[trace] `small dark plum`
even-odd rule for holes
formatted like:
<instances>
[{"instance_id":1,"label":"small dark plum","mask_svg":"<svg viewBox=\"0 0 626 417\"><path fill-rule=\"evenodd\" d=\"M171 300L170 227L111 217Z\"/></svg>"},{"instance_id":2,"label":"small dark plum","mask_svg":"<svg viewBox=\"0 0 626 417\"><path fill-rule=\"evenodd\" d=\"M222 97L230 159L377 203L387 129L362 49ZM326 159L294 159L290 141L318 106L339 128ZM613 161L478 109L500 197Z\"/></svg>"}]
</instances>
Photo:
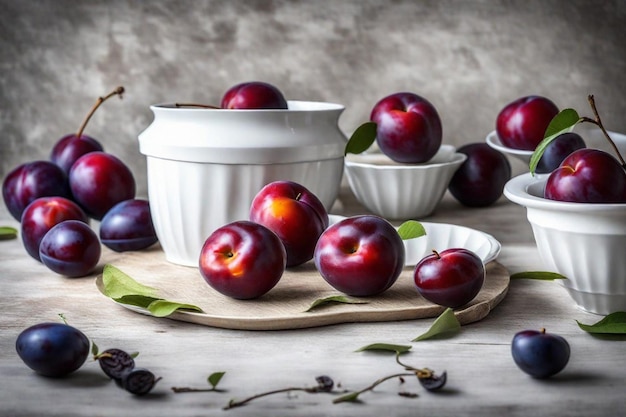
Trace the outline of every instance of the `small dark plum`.
<instances>
[{"instance_id":1,"label":"small dark plum","mask_svg":"<svg viewBox=\"0 0 626 417\"><path fill-rule=\"evenodd\" d=\"M80 330L63 323L40 323L23 330L18 336L16 343L16 348L18 355L26 365L42 376L59 377L67 375L79 369L85 362L89 354L90 341Z\"/></svg>"},{"instance_id":2,"label":"small dark plum","mask_svg":"<svg viewBox=\"0 0 626 417\"><path fill-rule=\"evenodd\" d=\"M156 378L152 372L144 368L135 368L123 375L122 380L122 387L127 391L135 395L140 396L148 394L154 387L161 378Z\"/></svg>"},{"instance_id":3,"label":"small dark plum","mask_svg":"<svg viewBox=\"0 0 626 417\"><path fill-rule=\"evenodd\" d=\"M466 155L467 158L454 174L449 184L448 188L453 197L462 204L469 207L485 207L494 204L502 195L505 184L511 177L511 166L506 156L497 150L484 143L471 143L459 147L457 151Z\"/></svg>"},{"instance_id":4,"label":"small dark plum","mask_svg":"<svg viewBox=\"0 0 626 417\"><path fill-rule=\"evenodd\" d=\"M101 246L97 235L86 223L76 220L66 220L52 227L43 237L40 244L40 257L43 264L56 273L69 277L79 277L87 275L94 269L99 261L101 253Z\"/></svg>"},{"instance_id":5,"label":"small dark plum","mask_svg":"<svg viewBox=\"0 0 626 417\"><path fill-rule=\"evenodd\" d=\"M418 262L414 270L414 282L419 293L427 300L440 305L452 308L460 307L472 301L480 291L485 279L485 269L482 260L472 251L462 248L451 248L440 252L435 251Z\"/></svg>"},{"instance_id":6,"label":"small dark plum","mask_svg":"<svg viewBox=\"0 0 626 417\"><path fill-rule=\"evenodd\" d=\"M51 152L50 158L52 162L59 166L67 174L69 174L70 168L79 157L90 152L103 151L103 146L95 139L86 135L82 135L78 137L74 134L70 134L61 138L54 146Z\"/></svg>"},{"instance_id":7,"label":"small dark plum","mask_svg":"<svg viewBox=\"0 0 626 417\"><path fill-rule=\"evenodd\" d=\"M122 349L112 348L97 354L95 358L98 362L103 372L110 378L116 380L116 382L120 382L126 374L135 368L135 363L133 357Z\"/></svg>"},{"instance_id":8,"label":"small dark plum","mask_svg":"<svg viewBox=\"0 0 626 417\"><path fill-rule=\"evenodd\" d=\"M7 208L12 216L20 222L22 213L26 206L39 197L54 196L58 196L72 199L67 176L64 171L51 161L39 160L22 164L10 171L4 179L2 188L3 198Z\"/></svg>"},{"instance_id":9,"label":"small dark plum","mask_svg":"<svg viewBox=\"0 0 626 417\"><path fill-rule=\"evenodd\" d=\"M511 349L513 358L516 364L520 369L533 377L541 379L551 377L564 369L568 362L570 357L570 347L568 343L562 336L546 333L545 328L539 331L535 330L526 330L515 333L512 343Z\"/></svg>"},{"instance_id":10,"label":"small dark plum","mask_svg":"<svg viewBox=\"0 0 626 417\"><path fill-rule=\"evenodd\" d=\"M540 174L549 173L559 167L563 160L573 152L578 149L586 148L586 145L582 137L578 134L574 132L568 132L558 136L547 146L538 163L535 171Z\"/></svg>"},{"instance_id":11,"label":"small dark plum","mask_svg":"<svg viewBox=\"0 0 626 417\"><path fill-rule=\"evenodd\" d=\"M120 202L111 208L102 219L100 226L100 239L102 243L109 248L117 252L132 251L145 249L158 241L152 220L149 203L147 200L139 199L132 199Z\"/></svg>"},{"instance_id":12,"label":"small dark plum","mask_svg":"<svg viewBox=\"0 0 626 417\"><path fill-rule=\"evenodd\" d=\"M61 222L67 220L78 220L88 224L90 219L79 206L74 202L63 197L41 197L30 203L23 212L21 219L21 235L25 249L30 256L39 261L40 261L39 250L40 243L44 236L52 227Z\"/></svg>"},{"instance_id":13,"label":"small dark plum","mask_svg":"<svg viewBox=\"0 0 626 417\"><path fill-rule=\"evenodd\" d=\"M136 184L132 172L122 161L113 155L105 152L91 152L80 157L72 166L69 175L69 182L72 194L74 198L90 217L100 220L116 203L135 198Z\"/></svg>"}]
</instances>

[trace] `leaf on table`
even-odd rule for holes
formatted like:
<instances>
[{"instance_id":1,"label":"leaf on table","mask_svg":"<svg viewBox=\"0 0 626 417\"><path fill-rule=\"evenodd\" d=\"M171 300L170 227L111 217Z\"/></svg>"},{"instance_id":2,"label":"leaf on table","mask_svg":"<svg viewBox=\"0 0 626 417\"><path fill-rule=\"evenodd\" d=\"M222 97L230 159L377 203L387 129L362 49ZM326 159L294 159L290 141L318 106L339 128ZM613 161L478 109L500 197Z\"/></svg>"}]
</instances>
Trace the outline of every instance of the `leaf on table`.
<instances>
[{"instance_id":1,"label":"leaf on table","mask_svg":"<svg viewBox=\"0 0 626 417\"><path fill-rule=\"evenodd\" d=\"M157 299L158 289L141 284L111 264L105 264L103 271L103 275L102 279L104 288L104 294L112 299L117 300L125 296L131 295L138 296L151 297Z\"/></svg>"},{"instance_id":2,"label":"leaf on table","mask_svg":"<svg viewBox=\"0 0 626 417\"><path fill-rule=\"evenodd\" d=\"M334 399L332 403L351 402L356 402L358 399L360 393L358 392L351 392L349 393L341 396Z\"/></svg>"},{"instance_id":3,"label":"leaf on table","mask_svg":"<svg viewBox=\"0 0 626 417\"><path fill-rule=\"evenodd\" d=\"M151 314L157 317L165 317L170 315L178 310L191 310L199 312L203 312L201 308L191 304L176 302L163 299L158 299L151 302L147 307Z\"/></svg>"},{"instance_id":4,"label":"leaf on table","mask_svg":"<svg viewBox=\"0 0 626 417\"><path fill-rule=\"evenodd\" d=\"M329 296L324 298L316 299L305 312L309 312L319 307L326 305L335 303L348 304L367 304L368 302L363 300L359 300L341 295L335 295Z\"/></svg>"},{"instance_id":5,"label":"leaf on table","mask_svg":"<svg viewBox=\"0 0 626 417\"><path fill-rule=\"evenodd\" d=\"M383 351L394 352L399 354L408 352L412 347L409 345L402 345L382 343L375 343L368 345L364 346L356 350L356 352L369 351Z\"/></svg>"},{"instance_id":6,"label":"leaf on table","mask_svg":"<svg viewBox=\"0 0 626 417\"><path fill-rule=\"evenodd\" d=\"M622 311L609 314L599 321L591 325L582 324L581 322L577 321L578 326L583 330L589 333L600 334L626 334L626 312Z\"/></svg>"},{"instance_id":7,"label":"leaf on table","mask_svg":"<svg viewBox=\"0 0 626 417\"><path fill-rule=\"evenodd\" d=\"M344 155L347 155L348 153L359 154L367 150L372 145L376 138L377 123L373 122L366 122L361 125L353 132L346 145Z\"/></svg>"},{"instance_id":8,"label":"leaf on table","mask_svg":"<svg viewBox=\"0 0 626 417\"><path fill-rule=\"evenodd\" d=\"M219 371L221 372L215 372L210 375L207 379L207 382L215 389L225 373L224 371Z\"/></svg>"},{"instance_id":9,"label":"leaf on table","mask_svg":"<svg viewBox=\"0 0 626 417\"><path fill-rule=\"evenodd\" d=\"M419 222L415 220L407 220L400 225L398 229L398 233L403 240L406 240L424 236L427 234L425 229L423 225Z\"/></svg>"},{"instance_id":10,"label":"leaf on table","mask_svg":"<svg viewBox=\"0 0 626 417\"><path fill-rule=\"evenodd\" d=\"M118 298L113 298L113 300L119 303L129 305L135 306L146 309L150 306L149 305L155 301L159 300L159 298L141 295L128 294Z\"/></svg>"},{"instance_id":11,"label":"leaf on table","mask_svg":"<svg viewBox=\"0 0 626 417\"><path fill-rule=\"evenodd\" d=\"M411 341L420 341L435 337L439 335L456 332L460 330L461 326L459 322L454 313L453 309L447 308L433 323L431 327L426 332Z\"/></svg>"},{"instance_id":12,"label":"leaf on table","mask_svg":"<svg viewBox=\"0 0 626 417\"><path fill-rule=\"evenodd\" d=\"M545 280L568 279L568 278L560 274L555 272L539 271L527 271L515 273L510 276L511 279L526 279Z\"/></svg>"},{"instance_id":13,"label":"leaf on table","mask_svg":"<svg viewBox=\"0 0 626 417\"><path fill-rule=\"evenodd\" d=\"M9 226L0 226L0 240L8 240L16 238L18 233L17 229Z\"/></svg>"}]
</instances>

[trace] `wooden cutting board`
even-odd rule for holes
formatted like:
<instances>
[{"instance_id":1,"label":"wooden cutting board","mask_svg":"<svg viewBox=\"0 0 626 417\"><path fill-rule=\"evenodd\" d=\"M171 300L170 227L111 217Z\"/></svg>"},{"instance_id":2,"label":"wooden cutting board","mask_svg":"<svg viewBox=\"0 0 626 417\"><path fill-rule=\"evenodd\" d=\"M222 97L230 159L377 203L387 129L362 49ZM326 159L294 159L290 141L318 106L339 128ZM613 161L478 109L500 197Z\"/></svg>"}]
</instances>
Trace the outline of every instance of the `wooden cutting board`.
<instances>
[{"instance_id":1,"label":"wooden cutting board","mask_svg":"<svg viewBox=\"0 0 626 417\"><path fill-rule=\"evenodd\" d=\"M380 296L359 298L367 304L326 304L305 312L315 300L341 294L327 283L316 270L312 261L298 267L286 271L277 285L262 297L252 300L236 300L222 295L206 284L197 268L180 266L167 262L161 248L157 245L147 251L120 253L108 252L105 260L141 283L159 289L161 297L168 300L192 304L202 308L202 313L182 311L175 312L167 318L208 326L231 329L250 330L274 330L308 328L342 323L395 321L438 317L446 308L425 301L414 288L412 268L405 268L395 284ZM483 319L499 304L508 291L510 276L506 268L494 261L487 264L487 277L482 289L476 298L465 307L457 309L455 313L462 325ZM128 308L139 313L150 314L147 310L115 303L111 308ZM102 293L102 275L96 278L96 284Z\"/></svg>"}]
</instances>

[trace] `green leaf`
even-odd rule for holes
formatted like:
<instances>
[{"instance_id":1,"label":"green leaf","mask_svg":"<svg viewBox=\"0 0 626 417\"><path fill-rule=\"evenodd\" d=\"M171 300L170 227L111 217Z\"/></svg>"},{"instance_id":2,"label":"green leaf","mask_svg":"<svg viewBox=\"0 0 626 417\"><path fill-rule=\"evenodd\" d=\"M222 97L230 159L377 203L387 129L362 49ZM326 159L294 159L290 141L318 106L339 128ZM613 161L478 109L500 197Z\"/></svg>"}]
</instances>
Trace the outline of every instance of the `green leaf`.
<instances>
[{"instance_id":1,"label":"green leaf","mask_svg":"<svg viewBox=\"0 0 626 417\"><path fill-rule=\"evenodd\" d=\"M8 240L16 238L18 233L17 229L9 226L0 226L0 240Z\"/></svg>"},{"instance_id":2,"label":"green leaf","mask_svg":"<svg viewBox=\"0 0 626 417\"><path fill-rule=\"evenodd\" d=\"M351 298L341 295L335 295L333 296L329 296L324 298L316 299L311 305L305 312L309 312L316 308L333 303L354 304L366 304L369 302L365 301Z\"/></svg>"},{"instance_id":3,"label":"green leaf","mask_svg":"<svg viewBox=\"0 0 626 417\"><path fill-rule=\"evenodd\" d=\"M103 271L103 276L104 294L109 297L117 301L122 297L130 295L157 298L157 289L141 284L117 268L110 264L105 264Z\"/></svg>"},{"instance_id":4,"label":"green leaf","mask_svg":"<svg viewBox=\"0 0 626 417\"><path fill-rule=\"evenodd\" d=\"M622 311L609 314L599 321L594 324L590 325L583 324L577 321L579 327L583 330L589 333L600 334L626 334L626 312Z\"/></svg>"},{"instance_id":5,"label":"green leaf","mask_svg":"<svg viewBox=\"0 0 626 417\"><path fill-rule=\"evenodd\" d=\"M401 345L382 343L375 343L368 345L364 346L356 350L356 352L369 351L385 351L394 352L399 354L408 352L412 347L409 345Z\"/></svg>"},{"instance_id":6,"label":"green leaf","mask_svg":"<svg viewBox=\"0 0 626 417\"><path fill-rule=\"evenodd\" d=\"M407 220L400 225L398 229L398 233L403 240L406 240L424 236L427 234L425 229L421 223L417 221L413 220Z\"/></svg>"},{"instance_id":7,"label":"green leaf","mask_svg":"<svg viewBox=\"0 0 626 417\"><path fill-rule=\"evenodd\" d=\"M118 298L112 299L117 302L122 304L131 305L139 307L146 309L150 306L150 304L160 299L159 298L140 295L129 294Z\"/></svg>"},{"instance_id":8,"label":"green leaf","mask_svg":"<svg viewBox=\"0 0 626 417\"><path fill-rule=\"evenodd\" d=\"M429 330L411 341L420 341L428 339L442 334L455 332L460 330L461 326L459 322L454 313L453 309L447 308L433 323Z\"/></svg>"},{"instance_id":9,"label":"green leaf","mask_svg":"<svg viewBox=\"0 0 626 417\"><path fill-rule=\"evenodd\" d=\"M358 127L353 133L346 145L344 155L349 153L358 154L367 150L373 143L376 139L377 124L374 122L366 122Z\"/></svg>"},{"instance_id":10,"label":"green leaf","mask_svg":"<svg viewBox=\"0 0 626 417\"><path fill-rule=\"evenodd\" d=\"M560 274L555 272L539 271L527 271L521 272L511 274L510 279L526 279L545 280L568 279L568 278Z\"/></svg>"},{"instance_id":11,"label":"green leaf","mask_svg":"<svg viewBox=\"0 0 626 417\"><path fill-rule=\"evenodd\" d=\"M540 159L548 145L561 134L572 131L575 126L583 120L574 109L568 108L559 112L552 120L545 131L544 138L538 145L531 157L529 165L530 172L534 175L537 166Z\"/></svg>"},{"instance_id":12,"label":"green leaf","mask_svg":"<svg viewBox=\"0 0 626 417\"><path fill-rule=\"evenodd\" d=\"M188 310L192 310L202 312L201 308L191 304L181 303L167 300L163 299L157 299L150 303L147 307L151 314L157 317L165 317L170 315L176 311L180 309Z\"/></svg>"},{"instance_id":13,"label":"green leaf","mask_svg":"<svg viewBox=\"0 0 626 417\"><path fill-rule=\"evenodd\" d=\"M352 392L339 397L338 397L333 400L334 405L335 404L343 402L353 402L357 401L360 393L358 392Z\"/></svg>"},{"instance_id":14,"label":"green leaf","mask_svg":"<svg viewBox=\"0 0 626 417\"><path fill-rule=\"evenodd\" d=\"M207 379L208 383L215 389L218 384L224 375L226 373L222 371L220 372L215 372L210 375Z\"/></svg>"},{"instance_id":15,"label":"green leaf","mask_svg":"<svg viewBox=\"0 0 626 417\"><path fill-rule=\"evenodd\" d=\"M119 303L136 306L146 309L156 317L165 317L180 309L187 310L192 310L202 312L201 308L194 305L178 302L166 300L157 296L158 290L154 288L142 284L136 281L122 271L110 264L105 264L103 274L104 294Z\"/></svg>"},{"instance_id":16,"label":"green leaf","mask_svg":"<svg viewBox=\"0 0 626 417\"><path fill-rule=\"evenodd\" d=\"M99 352L99 348L96 343L92 341L92 345L91 350L92 355L95 357L97 356Z\"/></svg>"}]
</instances>

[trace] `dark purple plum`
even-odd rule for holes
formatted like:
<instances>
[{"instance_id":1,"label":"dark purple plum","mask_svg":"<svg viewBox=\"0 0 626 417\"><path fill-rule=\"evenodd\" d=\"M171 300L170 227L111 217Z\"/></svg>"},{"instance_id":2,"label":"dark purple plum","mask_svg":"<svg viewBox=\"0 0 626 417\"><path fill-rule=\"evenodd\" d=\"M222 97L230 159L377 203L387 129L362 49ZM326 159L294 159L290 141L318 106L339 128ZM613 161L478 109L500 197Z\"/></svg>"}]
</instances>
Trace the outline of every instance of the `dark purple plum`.
<instances>
[{"instance_id":1,"label":"dark purple plum","mask_svg":"<svg viewBox=\"0 0 626 417\"><path fill-rule=\"evenodd\" d=\"M133 357L125 351L116 348L108 349L98 354L95 359L97 359L103 372L110 378L115 380L117 382L121 382L125 374L126 374L135 368L135 363Z\"/></svg>"},{"instance_id":2,"label":"dark purple plum","mask_svg":"<svg viewBox=\"0 0 626 417\"><path fill-rule=\"evenodd\" d=\"M40 261L39 250L40 243L44 236L52 227L61 222L67 220L78 220L88 224L90 219L79 206L74 202L63 197L42 197L35 200L28 205L24 211L21 218L21 235L26 252L35 259Z\"/></svg>"},{"instance_id":3,"label":"dark purple plum","mask_svg":"<svg viewBox=\"0 0 626 417\"><path fill-rule=\"evenodd\" d=\"M75 201L81 206L90 217L100 220L116 203L135 198L136 185L132 171L119 159L111 154L103 152L91 152L80 157L71 168L69 175L70 188Z\"/></svg>"},{"instance_id":4,"label":"dark purple plum","mask_svg":"<svg viewBox=\"0 0 626 417\"><path fill-rule=\"evenodd\" d=\"M520 369L533 377L541 379L550 377L563 370L569 361L570 353L570 347L567 341L562 337L558 335L546 333L544 328L539 331L535 330L526 330L516 333L513 338L511 350L514 361Z\"/></svg>"},{"instance_id":5,"label":"dark purple plum","mask_svg":"<svg viewBox=\"0 0 626 417\"><path fill-rule=\"evenodd\" d=\"M4 179L2 188L3 198L7 208L12 216L20 222L22 213L26 206L39 197L54 196L59 196L71 199L71 194L67 176L64 171L51 161L39 160L22 164L10 171Z\"/></svg>"},{"instance_id":6,"label":"dark purple plum","mask_svg":"<svg viewBox=\"0 0 626 417\"><path fill-rule=\"evenodd\" d=\"M578 134L574 132L569 132L557 136L546 148L536 167L536 172L540 174L553 172L557 168L558 168L562 161L573 152L579 149L586 148L586 145L582 137Z\"/></svg>"},{"instance_id":7,"label":"dark purple plum","mask_svg":"<svg viewBox=\"0 0 626 417\"><path fill-rule=\"evenodd\" d=\"M109 210L102 219L100 226L100 239L103 244L113 250L119 252L140 250L148 247L158 241L152 220L149 203L147 200L139 199L132 199L118 203Z\"/></svg>"},{"instance_id":8,"label":"dark purple plum","mask_svg":"<svg viewBox=\"0 0 626 417\"><path fill-rule=\"evenodd\" d=\"M152 372L143 368L135 368L123 375L122 382L122 387L132 394L140 396L148 394L153 388L160 378L156 378Z\"/></svg>"},{"instance_id":9,"label":"dark purple plum","mask_svg":"<svg viewBox=\"0 0 626 417\"><path fill-rule=\"evenodd\" d=\"M50 158L52 162L59 166L65 172L69 174L70 168L79 157L90 152L103 151L102 145L95 139L86 135L81 135L79 139L75 134L68 134L60 139L53 147Z\"/></svg>"},{"instance_id":10,"label":"dark purple plum","mask_svg":"<svg viewBox=\"0 0 626 417\"><path fill-rule=\"evenodd\" d=\"M80 277L89 274L95 267L99 261L101 253L101 246L97 235L86 223L76 220L66 220L52 227L44 236L40 244L40 257L42 262L51 270L61 275L69 277Z\"/></svg>"},{"instance_id":11,"label":"dark purple plum","mask_svg":"<svg viewBox=\"0 0 626 417\"><path fill-rule=\"evenodd\" d=\"M16 343L16 351L25 364L39 374L50 377L59 377L67 375L79 369L85 362L89 354L90 343L87 337L79 330L71 326L60 323L40 323L23 330L18 336Z\"/></svg>"},{"instance_id":12,"label":"dark purple plum","mask_svg":"<svg viewBox=\"0 0 626 417\"><path fill-rule=\"evenodd\" d=\"M485 207L493 204L501 197L505 184L511 177L511 166L506 156L485 143L471 143L459 147L457 151L467 155L467 158L452 177L448 188L451 194L463 205L470 207Z\"/></svg>"}]
</instances>

